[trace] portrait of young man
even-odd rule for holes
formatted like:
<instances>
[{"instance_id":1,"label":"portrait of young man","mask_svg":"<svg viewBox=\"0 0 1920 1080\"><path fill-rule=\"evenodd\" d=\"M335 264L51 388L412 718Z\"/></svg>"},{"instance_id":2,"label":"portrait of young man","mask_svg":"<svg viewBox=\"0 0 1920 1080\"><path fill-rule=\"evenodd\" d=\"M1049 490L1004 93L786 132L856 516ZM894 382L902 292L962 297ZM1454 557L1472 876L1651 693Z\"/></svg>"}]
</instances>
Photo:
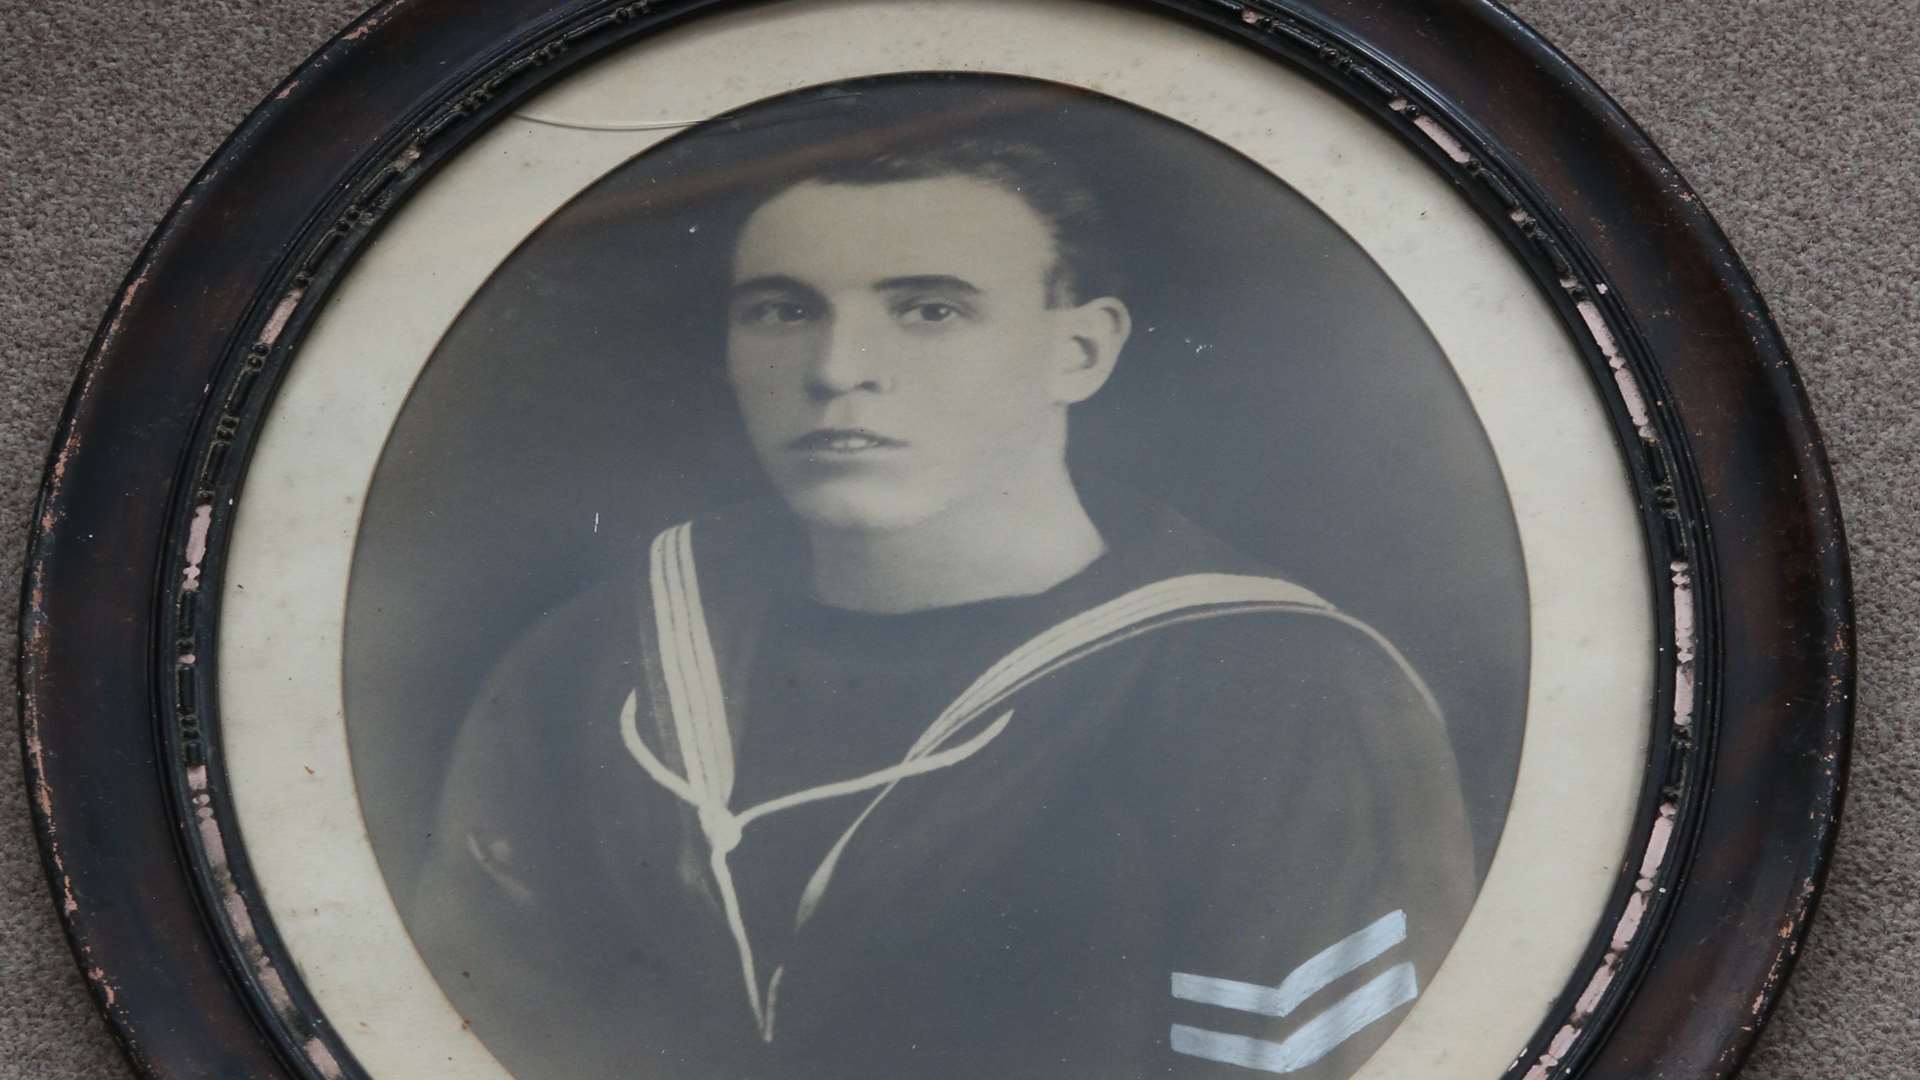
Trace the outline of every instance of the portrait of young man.
<instances>
[{"instance_id":1,"label":"portrait of young man","mask_svg":"<svg viewBox=\"0 0 1920 1080\"><path fill-rule=\"evenodd\" d=\"M1076 407L1102 393L1139 335L1111 216L1065 152L978 126L830 154L758 194L728 239L723 375L771 497L694 515L637 542L623 571L544 613L493 666L452 741L419 882L402 907L420 950L480 1039L522 1080L626 1078L1349 1077L1379 1045L1432 978L1464 918L1477 883L1472 835L1444 717L1422 676L1387 636L1124 482L1069 468Z\"/></svg>"}]
</instances>

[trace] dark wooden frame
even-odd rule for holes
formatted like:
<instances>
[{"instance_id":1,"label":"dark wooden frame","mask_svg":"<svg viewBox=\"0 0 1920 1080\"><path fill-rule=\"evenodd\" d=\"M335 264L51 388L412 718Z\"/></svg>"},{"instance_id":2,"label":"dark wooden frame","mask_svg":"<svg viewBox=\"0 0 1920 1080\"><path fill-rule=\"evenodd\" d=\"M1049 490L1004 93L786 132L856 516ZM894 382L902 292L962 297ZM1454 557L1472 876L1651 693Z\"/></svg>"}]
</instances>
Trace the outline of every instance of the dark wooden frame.
<instances>
[{"instance_id":1,"label":"dark wooden frame","mask_svg":"<svg viewBox=\"0 0 1920 1080\"><path fill-rule=\"evenodd\" d=\"M1719 229L1647 137L1565 58L1488 0L1158 0L1140 5L1226 33L1316 76L1419 148L1501 229L1580 340L1609 403L1641 501L1655 579L1659 660L1651 755L1632 846L1606 921L1548 1021L1508 1071L1508 1077L1726 1076L1737 1069L1792 967L1827 865L1845 778L1854 664L1847 559L1835 497L1809 407L1764 305ZM400 200L503 110L585 58L702 11L742 1L410 0L377 8L318 53L234 133L155 233L105 320L65 412L50 457L23 594L20 693L28 775L47 869L80 965L135 1066L148 1076L338 1077L363 1075L305 994L251 885L221 770L213 703L217 579L245 461L267 401L322 298Z\"/></svg>"}]
</instances>

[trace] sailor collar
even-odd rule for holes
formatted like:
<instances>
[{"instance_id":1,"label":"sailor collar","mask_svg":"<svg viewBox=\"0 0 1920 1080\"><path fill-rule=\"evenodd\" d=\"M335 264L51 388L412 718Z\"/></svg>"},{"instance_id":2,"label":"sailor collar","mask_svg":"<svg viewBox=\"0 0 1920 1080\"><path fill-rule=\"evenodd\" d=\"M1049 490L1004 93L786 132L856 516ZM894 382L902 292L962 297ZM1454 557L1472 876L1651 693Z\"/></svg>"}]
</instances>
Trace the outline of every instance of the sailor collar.
<instances>
[{"instance_id":1,"label":"sailor collar","mask_svg":"<svg viewBox=\"0 0 1920 1080\"><path fill-rule=\"evenodd\" d=\"M649 546L647 569L651 645L665 691L665 708L682 765L678 772L642 737L639 723L641 686L628 693L621 708L619 730L626 750L648 778L693 810L707 848L708 868L736 948L747 999L763 1041L773 1041L778 988L784 967L775 967L763 990L728 859L749 826L770 815L818 801L864 795L867 804L821 859L802 892L794 925L804 925L820 906L849 842L893 788L915 777L961 765L1001 735L1014 720L1018 692L1055 671L1130 640L1181 624L1260 613L1293 612L1335 620L1365 633L1394 660L1438 716L1431 694L1402 656L1379 633L1298 584L1263 574L1210 571L1180 573L1143 580L1038 632L988 666L932 720L897 763L869 773L794 791L752 806L734 808L734 744L694 546L694 523L685 522L662 531Z\"/></svg>"}]
</instances>

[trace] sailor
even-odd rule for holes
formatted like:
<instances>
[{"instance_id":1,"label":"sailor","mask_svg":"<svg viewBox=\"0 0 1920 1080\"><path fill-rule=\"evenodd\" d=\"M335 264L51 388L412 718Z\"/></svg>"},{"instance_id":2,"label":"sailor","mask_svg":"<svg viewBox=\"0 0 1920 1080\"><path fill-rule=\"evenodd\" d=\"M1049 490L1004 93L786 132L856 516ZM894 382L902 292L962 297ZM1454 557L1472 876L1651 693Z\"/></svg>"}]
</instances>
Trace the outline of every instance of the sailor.
<instances>
[{"instance_id":1,"label":"sailor","mask_svg":"<svg viewBox=\"0 0 1920 1080\"><path fill-rule=\"evenodd\" d=\"M629 576L595 585L530 629L496 667L463 726L444 782L431 859L406 914L422 953L475 1032L520 1080L831 1078L1351 1077L1428 985L1460 926L1476 883L1453 755L1434 698L1394 645L1365 623L1233 550L1172 510L1068 470L1069 411L1107 383L1131 334L1131 314L1099 242L1110 225L1055 152L981 137L839 162L772 192L743 223L733 249L725 366L752 446L780 499L694 518L640 544Z\"/></svg>"}]
</instances>

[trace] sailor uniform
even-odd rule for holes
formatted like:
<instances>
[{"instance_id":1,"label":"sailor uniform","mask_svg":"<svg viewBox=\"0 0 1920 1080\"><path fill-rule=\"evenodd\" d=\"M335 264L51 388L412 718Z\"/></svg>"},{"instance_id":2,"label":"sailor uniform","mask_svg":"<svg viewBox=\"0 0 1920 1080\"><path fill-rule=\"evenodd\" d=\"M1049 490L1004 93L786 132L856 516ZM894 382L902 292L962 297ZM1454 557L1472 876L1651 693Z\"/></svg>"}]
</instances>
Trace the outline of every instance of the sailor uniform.
<instances>
[{"instance_id":1,"label":"sailor uniform","mask_svg":"<svg viewBox=\"0 0 1920 1080\"><path fill-rule=\"evenodd\" d=\"M424 957L474 1030L519 1080L893 1078L1347 1077L1380 1044L1442 960L1472 898L1474 865L1451 751L1432 697L1388 641L1306 590L1262 571L1167 510L1141 511L1130 528L1101 522L1109 552L1049 592L896 616L834 610L792 592L793 566L772 558L781 515L751 508L675 527L654 538L636 580L599 585L540 621L496 668L461 731L443 788L432 853L405 916Z\"/></svg>"}]
</instances>

